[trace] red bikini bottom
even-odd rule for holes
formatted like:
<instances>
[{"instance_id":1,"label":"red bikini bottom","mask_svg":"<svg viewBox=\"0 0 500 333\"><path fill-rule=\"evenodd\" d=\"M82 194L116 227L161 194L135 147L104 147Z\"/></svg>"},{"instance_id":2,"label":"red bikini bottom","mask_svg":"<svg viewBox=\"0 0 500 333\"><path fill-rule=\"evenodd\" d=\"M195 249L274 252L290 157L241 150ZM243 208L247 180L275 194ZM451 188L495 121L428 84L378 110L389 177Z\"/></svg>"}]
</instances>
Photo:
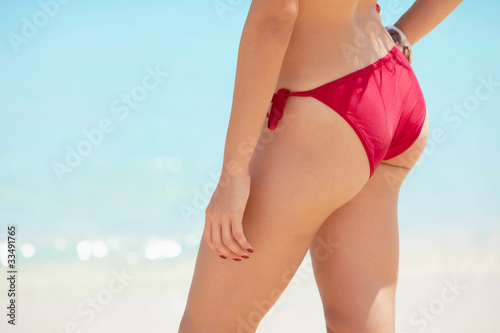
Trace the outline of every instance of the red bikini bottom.
<instances>
[{"instance_id":1,"label":"red bikini bottom","mask_svg":"<svg viewBox=\"0 0 500 333\"><path fill-rule=\"evenodd\" d=\"M387 160L397 156L402 153L414 143L422 130L426 114L426 107L424 97L417 79L407 59L395 45L387 55L368 66L338 79L308 91L291 92L287 89L280 89L273 95L271 110L267 115L269 119L267 128L274 130L283 115L287 96L311 96L324 103L346 120L354 130L364 146L370 165L370 178L382 160Z\"/></svg>"}]
</instances>

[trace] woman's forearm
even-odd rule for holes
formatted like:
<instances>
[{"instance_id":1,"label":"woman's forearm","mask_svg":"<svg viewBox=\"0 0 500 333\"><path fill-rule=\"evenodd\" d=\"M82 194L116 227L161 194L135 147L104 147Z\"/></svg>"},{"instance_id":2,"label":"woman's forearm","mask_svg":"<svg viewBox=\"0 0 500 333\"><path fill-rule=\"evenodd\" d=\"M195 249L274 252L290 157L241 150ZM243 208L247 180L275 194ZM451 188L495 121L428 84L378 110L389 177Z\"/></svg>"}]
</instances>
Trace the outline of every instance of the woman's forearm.
<instances>
[{"instance_id":1,"label":"woman's forearm","mask_svg":"<svg viewBox=\"0 0 500 333\"><path fill-rule=\"evenodd\" d=\"M230 173L247 172L250 160L261 131L261 128L271 101L277 82L285 53L292 33L294 22L293 15L289 19L285 17L267 19L249 15L245 23L240 41L231 113L226 140L224 155L224 169Z\"/></svg>"},{"instance_id":2,"label":"woman's forearm","mask_svg":"<svg viewBox=\"0 0 500 333\"><path fill-rule=\"evenodd\" d=\"M438 25L463 1L461 0L417 0L413 5L399 20L395 25L397 27L402 30L412 45L413 45L435 28Z\"/></svg>"}]
</instances>

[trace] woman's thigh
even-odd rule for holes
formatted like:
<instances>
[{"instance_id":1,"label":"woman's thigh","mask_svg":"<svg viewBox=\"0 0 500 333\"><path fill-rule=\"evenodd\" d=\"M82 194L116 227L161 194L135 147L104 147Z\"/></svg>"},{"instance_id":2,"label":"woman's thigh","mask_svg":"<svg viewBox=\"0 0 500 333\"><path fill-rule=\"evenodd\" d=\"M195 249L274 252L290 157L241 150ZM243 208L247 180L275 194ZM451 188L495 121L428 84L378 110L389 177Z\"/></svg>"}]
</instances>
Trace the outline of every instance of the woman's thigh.
<instances>
[{"instance_id":1,"label":"woman's thigh","mask_svg":"<svg viewBox=\"0 0 500 333\"><path fill-rule=\"evenodd\" d=\"M397 280L399 247L397 213L397 191L383 191L386 181L381 175L385 168L394 168L391 166L381 165L363 189L354 198L331 214L322 225L311 245L311 255L314 272L323 304L328 332L343 333L382 333L393 332L395 291ZM335 249L327 256L315 256L325 239L336 244Z\"/></svg>"},{"instance_id":2,"label":"woman's thigh","mask_svg":"<svg viewBox=\"0 0 500 333\"><path fill-rule=\"evenodd\" d=\"M251 179L251 189L243 220L244 233L255 250L249 259L238 262L222 259L203 242L200 245L187 305L179 332L253 332L264 316L286 287L302 261L316 233L323 222L335 209L351 199L365 184L369 174L369 164L362 145L355 133L341 117L319 101L304 97L289 97L285 114L275 131L270 131L264 126L250 167Z\"/></svg>"},{"instance_id":3,"label":"woman's thigh","mask_svg":"<svg viewBox=\"0 0 500 333\"><path fill-rule=\"evenodd\" d=\"M370 333L394 332L395 308L395 295L398 272L399 243L397 209L400 186L424 150L428 138L429 123L427 118L423 129L417 141L403 154L381 164L363 188L355 197L331 214L322 225L310 247L315 276L323 302L328 332L343 333L355 333L359 332ZM325 239L337 245L329 255L313 255L320 252Z\"/></svg>"}]
</instances>

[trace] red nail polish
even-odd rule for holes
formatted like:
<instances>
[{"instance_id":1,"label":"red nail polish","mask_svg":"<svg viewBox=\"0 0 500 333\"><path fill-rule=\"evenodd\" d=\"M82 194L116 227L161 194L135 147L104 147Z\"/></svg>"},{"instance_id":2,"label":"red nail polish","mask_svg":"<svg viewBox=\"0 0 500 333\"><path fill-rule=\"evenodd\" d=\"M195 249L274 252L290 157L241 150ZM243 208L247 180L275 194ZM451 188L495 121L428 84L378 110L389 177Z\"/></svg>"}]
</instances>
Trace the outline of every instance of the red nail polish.
<instances>
[{"instance_id":1,"label":"red nail polish","mask_svg":"<svg viewBox=\"0 0 500 333\"><path fill-rule=\"evenodd\" d=\"M246 250L250 253L254 253L254 251L250 248L249 248Z\"/></svg>"},{"instance_id":2,"label":"red nail polish","mask_svg":"<svg viewBox=\"0 0 500 333\"><path fill-rule=\"evenodd\" d=\"M234 261L241 261L242 259L237 258L233 258Z\"/></svg>"},{"instance_id":3,"label":"red nail polish","mask_svg":"<svg viewBox=\"0 0 500 333\"><path fill-rule=\"evenodd\" d=\"M242 254L242 258L247 259L249 258L249 256L243 255Z\"/></svg>"},{"instance_id":4,"label":"red nail polish","mask_svg":"<svg viewBox=\"0 0 500 333\"><path fill-rule=\"evenodd\" d=\"M223 259L227 259L225 256L221 255L219 256Z\"/></svg>"}]
</instances>

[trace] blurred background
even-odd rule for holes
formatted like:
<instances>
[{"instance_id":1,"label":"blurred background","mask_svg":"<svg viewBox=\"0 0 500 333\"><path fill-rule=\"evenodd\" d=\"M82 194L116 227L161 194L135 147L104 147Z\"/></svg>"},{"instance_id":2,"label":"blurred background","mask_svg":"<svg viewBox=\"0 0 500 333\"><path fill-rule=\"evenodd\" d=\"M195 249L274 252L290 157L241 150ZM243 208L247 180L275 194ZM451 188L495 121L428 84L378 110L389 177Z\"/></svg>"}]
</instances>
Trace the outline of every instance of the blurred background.
<instances>
[{"instance_id":1,"label":"blurred background","mask_svg":"<svg viewBox=\"0 0 500 333\"><path fill-rule=\"evenodd\" d=\"M204 211L220 173L224 141L230 113L239 40L251 1L78 1L58 0L26 1L0 0L0 268L1 332L43 332L176 332L183 311L203 228ZM397 315L398 333L429 332L498 332L500 288L500 131L500 74L499 1L485 0L480 5L466 0L442 25L414 47L414 68L425 95L430 113L431 133L427 149L402 188L399 207L401 249ZM308 256L293 281L264 321L257 332L324 332L324 319ZM6 323L7 289L7 229L11 225L16 225L18 284L16 329ZM392 25L413 2L404 0L381 0L383 24Z\"/></svg>"}]
</instances>

